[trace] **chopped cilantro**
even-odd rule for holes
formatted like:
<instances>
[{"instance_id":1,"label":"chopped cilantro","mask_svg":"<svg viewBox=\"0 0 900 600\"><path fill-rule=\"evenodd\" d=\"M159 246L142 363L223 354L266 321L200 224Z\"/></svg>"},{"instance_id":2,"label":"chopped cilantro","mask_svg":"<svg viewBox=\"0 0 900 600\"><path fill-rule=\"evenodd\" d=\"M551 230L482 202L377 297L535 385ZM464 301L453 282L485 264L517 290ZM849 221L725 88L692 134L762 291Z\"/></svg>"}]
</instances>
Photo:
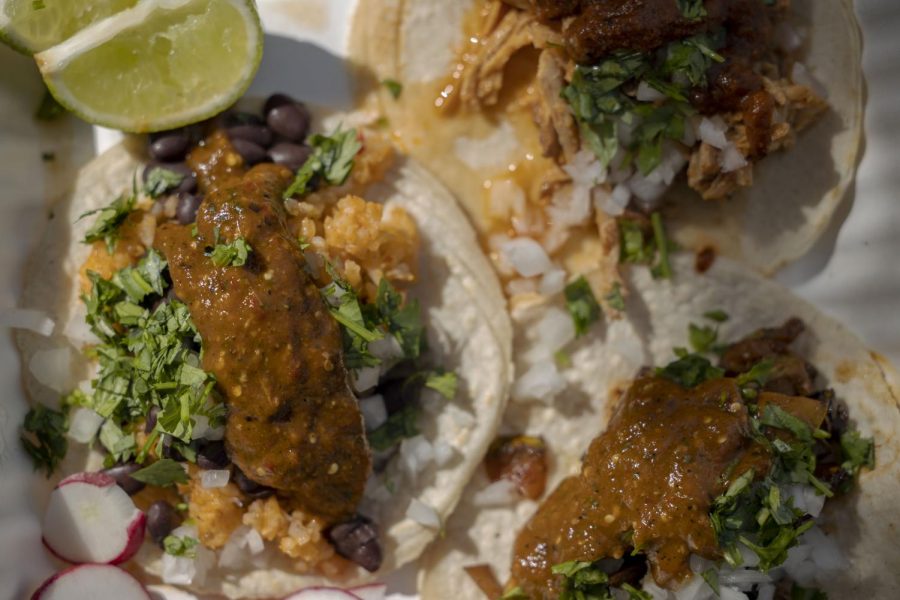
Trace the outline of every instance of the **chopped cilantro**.
<instances>
[{"instance_id":1,"label":"chopped cilantro","mask_svg":"<svg viewBox=\"0 0 900 600\"><path fill-rule=\"evenodd\" d=\"M608 575L592 562L580 561L570 561L555 565L551 569L552 574L563 576L564 580L561 591L559 596L560 600L580 600L584 599L611 600L613 597L608 585L609 579Z\"/></svg>"},{"instance_id":2,"label":"chopped cilantro","mask_svg":"<svg viewBox=\"0 0 900 600\"><path fill-rule=\"evenodd\" d=\"M152 198L156 198L173 189L180 185L184 179L184 175L161 167L155 167L148 173L144 188L146 194Z\"/></svg>"},{"instance_id":3,"label":"chopped cilantro","mask_svg":"<svg viewBox=\"0 0 900 600\"><path fill-rule=\"evenodd\" d=\"M764 359L757 363L748 371L737 376L737 384L742 387L749 385L747 384L755 383L760 386L765 385L771 375L774 364L771 359Z\"/></svg>"},{"instance_id":4,"label":"chopped cilantro","mask_svg":"<svg viewBox=\"0 0 900 600\"><path fill-rule=\"evenodd\" d=\"M708 326L699 326L693 323L689 323L689 341L691 346L696 352L703 353L708 352L716 341L718 336L718 330Z\"/></svg>"},{"instance_id":5,"label":"chopped cilantro","mask_svg":"<svg viewBox=\"0 0 900 600\"><path fill-rule=\"evenodd\" d=\"M134 194L120 197L106 207L86 212L80 216L79 220L90 215L98 214L96 221L85 234L84 243L92 243L99 240L104 240L110 255L114 251L118 235L118 229L133 210L136 202Z\"/></svg>"},{"instance_id":6,"label":"chopped cilantro","mask_svg":"<svg viewBox=\"0 0 900 600\"><path fill-rule=\"evenodd\" d=\"M401 83L393 79L387 79L382 80L382 84L388 91L394 99L398 99L403 91L403 87Z\"/></svg>"},{"instance_id":7,"label":"chopped cilantro","mask_svg":"<svg viewBox=\"0 0 900 600\"><path fill-rule=\"evenodd\" d=\"M669 259L669 252L673 249L673 245L667 238L660 213L656 212L651 215L649 225L643 225L640 221L626 217L621 217L617 220L620 237L620 262L625 263L650 265L652 275L656 278L670 278L672 274Z\"/></svg>"},{"instance_id":8,"label":"chopped cilantro","mask_svg":"<svg viewBox=\"0 0 900 600\"><path fill-rule=\"evenodd\" d=\"M704 580L707 584L714 592L718 596L720 593L720 587L719 582L718 571L714 568L709 568L704 571L701 575Z\"/></svg>"},{"instance_id":9,"label":"chopped cilantro","mask_svg":"<svg viewBox=\"0 0 900 600\"><path fill-rule=\"evenodd\" d=\"M556 351L554 355L554 360L557 366L563 369L571 367L572 363L570 356L565 350L561 349Z\"/></svg>"},{"instance_id":10,"label":"chopped cilantro","mask_svg":"<svg viewBox=\"0 0 900 600\"><path fill-rule=\"evenodd\" d=\"M107 419L100 428L99 435L99 441L107 451L109 453L110 463L121 462L127 461L134 456L136 447L134 434L130 433L126 434L113 420Z\"/></svg>"},{"instance_id":11,"label":"chopped cilantro","mask_svg":"<svg viewBox=\"0 0 900 600\"><path fill-rule=\"evenodd\" d=\"M713 366L709 360L697 354L686 354L664 367L655 369L657 376L665 378L687 388L691 388L710 380L719 378L724 375L724 370L718 367Z\"/></svg>"},{"instance_id":12,"label":"chopped cilantro","mask_svg":"<svg viewBox=\"0 0 900 600\"><path fill-rule=\"evenodd\" d=\"M45 90L40 103L35 113L36 120L48 122L56 120L66 114L66 110L53 96L47 88Z\"/></svg>"},{"instance_id":13,"label":"chopped cilantro","mask_svg":"<svg viewBox=\"0 0 900 600\"><path fill-rule=\"evenodd\" d=\"M840 439L840 444L843 462L840 468L854 476L855 476L863 466L871 469L875 467L875 448L873 438L863 438L858 430L851 430L844 433Z\"/></svg>"},{"instance_id":14,"label":"chopped cilantro","mask_svg":"<svg viewBox=\"0 0 900 600\"><path fill-rule=\"evenodd\" d=\"M769 403L764 408L759 418L759 422L763 425L774 428L786 430L793 434L798 440L809 443L813 443L813 429L805 422L799 418L789 413L775 404Z\"/></svg>"},{"instance_id":15,"label":"chopped cilantro","mask_svg":"<svg viewBox=\"0 0 900 600\"><path fill-rule=\"evenodd\" d=\"M152 463L146 467L134 472L131 477L136 480L150 485L163 487L173 485L177 483L186 483L188 479L187 473L181 464L171 459L163 458Z\"/></svg>"},{"instance_id":16,"label":"chopped cilantro","mask_svg":"<svg viewBox=\"0 0 900 600\"><path fill-rule=\"evenodd\" d=\"M700 20L707 16L707 12L704 4L704 0L677 0L678 7L682 15L687 19L697 21L695 20Z\"/></svg>"},{"instance_id":17,"label":"chopped cilantro","mask_svg":"<svg viewBox=\"0 0 900 600\"><path fill-rule=\"evenodd\" d=\"M419 434L417 422L420 411L415 405L409 405L390 415L387 421L377 428L367 434L368 440L372 449L378 452L386 451L394 446L404 439L414 437Z\"/></svg>"},{"instance_id":18,"label":"chopped cilantro","mask_svg":"<svg viewBox=\"0 0 900 600\"><path fill-rule=\"evenodd\" d=\"M628 583L624 583L621 585L621 589L629 593L629 600L653 600L653 596L649 593L638 589Z\"/></svg>"},{"instance_id":19,"label":"chopped cilantro","mask_svg":"<svg viewBox=\"0 0 900 600\"><path fill-rule=\"evenodd\" d=\"M704 313L704 318L717 323L723 323L729 320L729 315L725 311L718 309Z\"/></svg>"},{"instance_id":20,"label":"chopped cilantro","mask_svg":"<svg viewBox=\"0 0 900 600\"><path fill-rule=\"evenodd\" d=\"M589 329L591 325L600 319L602 312L600 307L587 280L584 276L580 277L566 286L564 292L567 309L573 320L577 337L583 336Z\"/></svg>"},{"instance_id":21,"label":"chopped cilantro","mask_svg":"<svg viewBox=\"0 0 900 600\"><path fill-rule=\"evenodd\" d=\"M46 8L45 1L43 0L32 0L32 9L36 11L38 10L42 10Z\"/></svg>"},{"instance_id":22,"label":"chopped cilantro","mask_svg":"<svg viewBox=\"0 0 900 600\"><path fill-rule=\"evenodd\" d=\"M425 386L436 391L446 399L451 400L456 396L458 385L458 379L456 374L451 372L432 372L427 375Z\"/></svg>"},{"instance_id":23,"label":"chopped cilantro","mask_svg":"<svg viewBox=\"0 0 900 600\"><path fill-rule=\"evenodd\" d=\"M520 586L516 586L503 594L498 600L528 600L529 597Z\"/></svg>"},{"instance_id":24,"label":"chopped cilantro","mask_svg":"<svg viewBox=\"0 0 900 600\"><path fill-rule=\"evenodd\" d=\"M252 251L251 247L243 237L239 237L227 244L217 243L209 254L208 254L216 267L241 267L246 265L249 256Z\"/></svg>"},{"instance_id":25,"label":"chopped cilantro","mask_svg":"<svg viewBox=\"0 0 900 600\"><path fill-rule=\"evenodd\" d=\"M421 309L417 300L404 304L402 296L390 283L387 279L382 279L377 289L375 306L381 323L387 326L388 330L399 342L405 358L414 359L420 355L424 341L424 329L421 319Z\"/></svg>"},{"instance_id":26,"label":"chopped cilantro","mask_svg":"<svg viewBox=\"0 0 900 600\"><path fill-rule=\"evenodd\" d=\"M609 307L615 310L621 311L625 311L625 301L621 291L621 286L619 282L615 282L612 287L611 291L604 297Z\"/></svg>"},{"instance_id":27,"label":"chopped cilantro","mask_svg":"<svg viewBox=\"0 0 900 600\"><path fill-rule=\"evenodd\" d=\"M172 535L167 535L163 541L164 551L168 554L179 557L196 558L196 548L200 542L197 539L189 536L180 537Z\"/></svg>"},{"instance_id":28,"label":"chopped cilantro","mask_svg":"<svg viewBox=\"0 0 900 600\"><path fill-rule=\"evenodd\" d=\"M658 260L651 270L654 277L659 278L671 278L672 274L668 255L670 246L666 237L661 215L659 212L654 212L651 216L651 224L658 255Z\"/></svg>"},{"instance_id":29,"label":"chopped cilantro","mask_svg":"<svg viewBox=\"0 0 900 600\"><path fill-rule=\"evenodd\" d=\"M65 435L68 428L66 413L52 409L37 403L25 416L23 427L23 432L20 438L22 445L32 461L35 470L43 470L48 478L60 462L65 457L68 447L68 443Z\"/></svg>"},{"instance_id":30,"label":"chopped cilantro","mask_svg":"<svg viewBox=\"0 0 900 600\"><path fill-rule=\"evenodd\" d=\"M303 196L315 190L321 182L334 186L342 185L349 175L354 163L354 158L362 148L362 144L359 140L356 129L341 131L339 127L330 137L319 134L313 135L309 141L313 148L313 153L298 171L292 184L284 193L285 199L297 196Z\"/></svg>"}]
</instances>

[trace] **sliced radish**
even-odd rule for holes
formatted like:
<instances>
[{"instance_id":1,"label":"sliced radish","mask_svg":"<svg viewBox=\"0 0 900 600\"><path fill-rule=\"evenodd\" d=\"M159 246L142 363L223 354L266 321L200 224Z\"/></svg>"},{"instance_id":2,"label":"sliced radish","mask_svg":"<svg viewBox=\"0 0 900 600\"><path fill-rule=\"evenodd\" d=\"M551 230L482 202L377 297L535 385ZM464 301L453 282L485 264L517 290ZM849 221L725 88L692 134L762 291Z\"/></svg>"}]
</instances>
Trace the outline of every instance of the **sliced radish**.
<instances>
[{"instance_id":1,"label":"sliced radish","mask_svg":"<svg viewBox=\"0 0 900 600\"><path fill-rule=\"evenodd\" d=\"M118 564L131 558L141 546L144 536L145 514L138 509L125 491L117 485L114 478L104 473L78 473L63 479L51 493L43 523L43 541L45 546L60 559L73 563L93 563Z\"/></svg>"},{"instance_id":2,"label":"sliced radish","mask_svg":"<svg viewBox=\"0 0 900 600\"><path fill-rule=\"evenodd\" d=\"M94 600L105 599L128 600L151 600L150 595L137 579L127 572L117 567L106 565L88 564L74 566L55 574L42 584L40 588L31 596L31 600Z\"/></svg>"},{"instance_id":3,"label":"sliced radish","mask_svg":"<svg viewBox=\"0 0 900 600\"><path fill-rule=\"evenodd\" d=\"M350 591L337 588L325 587L311 587L297 591L282 600L361 600L360 597Z\"/></svg>"},{"instance_id":4,"label":"sliced radish","mask_svg":"<svg viewBox=\"0 0 900 600\"><path fill-rule=\"evenodd\" d=\"M386 593L387 587L385 584L377 583L355 587L348 590L362 600L384 600Z\"/></svg>"}]
</instances>

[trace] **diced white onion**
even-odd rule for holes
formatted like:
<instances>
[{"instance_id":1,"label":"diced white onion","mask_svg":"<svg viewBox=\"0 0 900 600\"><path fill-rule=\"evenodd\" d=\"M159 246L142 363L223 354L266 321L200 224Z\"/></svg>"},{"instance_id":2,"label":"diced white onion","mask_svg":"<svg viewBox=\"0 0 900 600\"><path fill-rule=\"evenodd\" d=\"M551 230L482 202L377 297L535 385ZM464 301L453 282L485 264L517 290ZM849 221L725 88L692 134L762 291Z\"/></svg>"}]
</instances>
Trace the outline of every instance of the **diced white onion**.
<instances>
[{"instance_id":1,"label":"diced white onion","mask_svg":"<svg viewBox=\"0 0 900 600\"><path fill-rule=\"evenodd\" d=\"M255 528L250 528L245 537L247 547L251 554L256 555L264 551L265 546L264 541L259 532Z\"/></svg>"},{"instance_id":2,"label":"diced white onion","mask_svg":"<svg viewBox=\"0 0 900 600\"><path fill-rule=\"evenodd\" d=\"M79 407L71 414L67 436L76 442L86 444L93 440L104 420L104 418L92 410L84 407Z\"/></svg>"},{"instance_id":3,"label":"diced white onion","mask_svg":"<svg viewBox=\"0 0 900 600\"><path fill-rule=\"evenodd\" d=\"M757 587L757 600L774 600L776 590L775 585L771 584L762 584Z\"/></svg>"},{"instance_id":4,"label":"diced white onion","mask_svg":"<svg viewBox=\"0 0 900 600\"><path fill-rule=\"evenodd\" d=\"M516 380L513 391L513 397L518 400L537 400L546 402L550 401L565 388L566 382L561 376L553 360L549 359L535 364Z\"/></svg>"},{"instance_id":5,"label":"diced white onion","mask_svg":"<svg viewBox=\"0 0 900 600\"><path fill-rule=\"evenodd\" d=\"M43 311L32 309L15 308L8 309L0 313L0 326L7 326L14 329L28 330L46 337L53 333L55 326L55 322Z\"/></svg>"},{"instance_id":6,"label":"diced white onion","mask_svg":"<svg viewBox=\"0 0 900 600\"><path fill-rule=\"evenodd\" d=\"M740 591L736 589L729 586L720 586L719 595L720 600L747 600L747 595Z\"/></svg>"},{"instance_id":7,"label":"diced white onion","mask_svg":"<svg viewBox=\"0 0 900 600\"><path fill-rule=\"evenodd\" d=\"M641 81L637 89L636 96L637 100L643 102L655 102L666 98L665 94L659 91L655 88L644 81Z\"/></svg>"},{"instance_id":8,"label":"diced white onion","mask_svg":"<svg viewBox=\"0 0 900 600\"><path fill-rule=\"evenodd\" d=\"M64 326L63 331L63 335L77 348L81 348L88 345L94 345L99 344L101 340L92 332L90 326L86 321L87 311L83 302L79 302L72 310L72 312Z\"/></svg>"},{"instance_id":9,"label":"diced white onion","mask_svg":"<svg viewBox=\"0 0 900 600\"><path fill-rule=\"evenodd\" d=\"M605 182L607 174L605 170L592 151L586 150L581 150L572 157L572 160L563 166L563 170L570 176L574 184L590 188L594 186Z\"/></svg>"},{"instance_id":10,"label":"diced white onion","mask_svg":"<svg viewBox=\"0 0 900 600\"><path fill-rule=\"evenodd\" d=\"M506 287L507 291L510 296L515 296L527 294L536 293L538 289L538 282L534 279L528 279L518 278L509 281Z\"/></svg>"},{"instance_id":11,"label":"diced white onion","mask_svg":"<svg viewBox=\"0 0 900 600\"><path fill-rule=\"evenodd\" d=\"M564 290L566 274L563 269L558 268L554 268L543 274L538 290L543 296L552 296Z\"/></svg>"},{"instance_id":12,"label":"diced white onion","mask_svg":"<svg viewBox=\"0 0 900 600\"><path fill-rule=\"evenodd\" d=\"M740 587L747 584L768 583L772 581L772 577L768 574L755 569L742 568L734 569L723 567L719 573L719 580L722 584Z\"/></svg>"},{"instance_id":13,"label":"diced white onion","mask_svg":"<svg viewBox=\"0 0 900 600\"><path fill-rule=\"evenodd\" d=\"M364 419L365 426L367 431L373 431L379 427L387 421L388 416L383 396L379 395L373 395L359 400L359 407Z\"/></svg>"},{"instance_id":14,"label":"diced white onion","mask_svg":"<svg viewBox=\"0 0 900 600\"><path fill-rule=\"evenodd\" d=\"M491 217L504 221L508 220L513 215L521 215L524 211L526 200L524 192L519 185L509 179L494 180L489 191L488 201L489 213Z\"/></svg>"},{"instance_id":15,"label":"diced white onion","mask_svg":"<svg viewBox=\"0 0 900 600\"><path fill-rule=\"evenodd\" d=\"M747 166L748 162L744 156L733 143L728 142L719 157L719 163L724 173L729 173L740 169Z\"/></svg>"},{"instance_id":16,"label":"diced white onion","mask_svg":"<svg viewBox=\"0 0 900 600\"><path fill-rule=\"evenodd\" d=\"M651 210L655 209L659 201L665 193L668 186L663 183L655 182L644 176L639 172L635 172L627 183L628 187L644 209Z\"/></svg>"},{"instance_id":17,"label":"diced white onion","mask_svg":"<svg viewBox=\"0 0 900 600\"><path fill-rule=\"evenodd\" d=\"M381 372L377 365L372 367L362 367L352 372L352 382L354 390L358 393L363 393L373 388L377 385Z\"/></svg>"},{"instance_id":18,"label":"diced white onion","mask_svg":"<svg viewBox=\"0 0 900 600\"><path fill-rule=\"evenodd\" d=\"M726 145L728 141L726 136L727 126L723 119L717 115L711 118L705 117L701 120L698 133L701 140L706 143L718 149L723 149Z\"/></svg>"},{"instance_id":19,"label":"diced white onion","mask_svg":"<svg viewBox=\"0 0 900 600\"><path fill-rule=\"evenodd\" d=\"M185 585L202 585L205 580L207 571L215 564L215 554L201 545L197 545L194 549L196 554L195 558L179 557L164 553L162 557L162 578L165 583ZM189 537L197 539L197 531L195 527L182 525L171 532L171 535L178 537Z\"/></svg>"},{"instance_id":20,"label":"diced white onion","mask_svg":"<svg viewBox=\"0 0 900 600\"><path fill-rule=\"evenodd\" d=\"M403 462L410 477L414 479L426 466L434 460L434 450L432 444L421 435L420 435L402 441L400 448L400 455Z\"/></svg>"},{"instance_id":21,"label":"diced white onion","mask_svg":"<svg viewBox=\"0 0 900 600\"><path fill-rule=\"evenodd\" d=\"M434 456L434 461L437 467L440 468L444 467L452 461L456 455L456 450L448 443L444 441L439 441L433 444Z\"/></svg>"},{"instance_id":22,"label":"diced white onion","mask_svg":"<svg viewBox=\"0 0 900 600\"><path fill-rule=\"evenodd\" d=\"M776 27L775 34L775 39L780 49L787 53L792 53L798 50L803 45L803 38L798 30L794 26L787 22L781 20Z\"/></svg>"},{"instance_id":23,"label":"diced white onion","mask_svg":"<svg viewBox=\"0 0 900 600\"><path fill-rule=\"evenodd\" d=\"M700 574L696 574L691 578L685 584L673 592L676 600L710 600L715 597L715 594ZM650 578L648 576L645 581Z\"/></svg>"},{"instance_id":24,"label":"diced white onion","mask_svg":"<svg viewBox=\"0 0 900 600\"><path fill-rule=\"evenodd\" d=\"M542 312L541 318L530 328L528 336L536 342L524 355L527 361L533 363L552 358L554 354L575 339L576 334L573 321L569 313L561 308L552 305Z\"/></svg>"},{"instance_id":25,"label":"diced white onion","mask_svg":"<svg viewBox=\"0 0 900 600\"><path fill-rule=\"evenodd\" d=\"M472 497L471 503L477 507L497 507L508 506L513 503L518 499L517 489L514 483L506 479L500 479L477 491Z\"/></svg>"},{"instance_id":26,"label":"diced white onion","mask_svg":"<svg viewBox=\"0 0 900 600\"><path fill-rule=\"evenodd\" d=\"M192 439L204 439L216 441L224 438L224 426L210 427L209 419L204 415L196 415L193 417L194 423L191 434Z\"/></svg>"},{"instance_id":27,"label":"diced white onion","mask_svg":"<svg viewBox=\"0 0 900 600\"><path fill-rule=\"evenodd\" d=\"M803 63L797 62L792 66L791 76L791 80L797 84L806 86L813 90L819 96L827 99L828 91L812 74Z\"/></svg>"},{"instance_id":28,"label":"diced white onion","mask_svg":"<svg viewBox=\"0 0 900 600\"><path fill-rule=\"evenodd\" d=\"M542 274L553 267L549 257L543 247L535 240L525 237L518 237L505 242L501 247L501 251L508 263L523 277L531 277Z\"/></svg>"},{"instance_id":29,"label":"diced white onion","mask_svg":"<svg viewBox=\"0 0 900 600\"><path fill-rule=\"evenodd\" d=\"M203 470L201 473L201 487L205 489L212 489L225 487L229 481L230 477L230 469L214 469L212 470Z\"/></svg>"},{"instance_id":30,"label":"diced white onion","mask_svg":"<svg viewBox=\"0 0 900 600\"><path fill-rule=\"evenodd\" d=\"M812 486L795 484L787 487L783 492L786 501L788 497L793 498L794 507L801 510L815 518L819 516L824 506L825 500L825 496L818 493Z\"/></svg>"},{"instance_id":31,"label":"diced white onion","mask_svg":"<svg viewBox=\"0 0 900 600\"><path fill-rule=\"evenodd\" d=\"M386 335L382 338L374 341L368 344L368 349L371 354L383 362L388 363L400 358L403 356L403 351L399 343L394 335Z\"/></svg>"},{"instance_id":32,"label":"diced white onion","mask_svg":"<svg viewBox=\"0 0 900 600\"><path fill-rule=\"evenodd\" d=\"M73 374L73 365L74 357L71 348L66 346L37 351L32 355L29 365L29 370L38 382L56 392L61 394L68 393L75 385Z\"/></svg>"},{"instance_id":33,"label":"diced white onion","mask_svg":"<svg viewBox=\"0 0 900 600\"><path fill-rule=\"evenodd\" d=\"M416 522L424 526L435 530L440 529L441 525L440 518L434 508L414 497L410 503L406 512L406 516Z\"/></svg>"}]
</instances>

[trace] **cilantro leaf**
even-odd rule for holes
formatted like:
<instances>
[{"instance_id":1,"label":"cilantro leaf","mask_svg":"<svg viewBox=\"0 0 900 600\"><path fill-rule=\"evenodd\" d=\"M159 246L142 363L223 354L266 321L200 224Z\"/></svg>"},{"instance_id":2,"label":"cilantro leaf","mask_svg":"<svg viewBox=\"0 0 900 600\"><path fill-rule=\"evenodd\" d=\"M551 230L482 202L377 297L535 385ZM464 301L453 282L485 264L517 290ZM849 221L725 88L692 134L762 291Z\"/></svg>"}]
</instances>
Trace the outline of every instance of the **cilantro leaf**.
<instances>
[{"instance_id":1,"label":"cilantro leaf","mask_svg":"<svg viewBox=\"0 0 900 600\"><path fill-rule=\"evenodd\" d=\"M719 582L718 571L714 568L709 568L704 571L701 575L704 580L707 584L714 592L718 596L720 593L720 587Z\"/></svg>"},{"instance_id":2,"label":"cilantro leaf","mask_svg":"<svg viewBox=\"0 0 900 600\"><path fill-rule=\"evenodd\" d=\"M197 539L186 535L181 537L169 535L164 538L163 543L164 551L168 554L179 557L196 558L196 548L200 542Z\"/></svg>"},{"instance_id":3,"label":"cilantro leaf","mask_svg":"<svg viewBox=\"0 0 900 600\"><path fill-rule=\"evenodd\" d=\"M658 260L651 270L654 277L659 278L671 278L672 274L668 256L669 248L669 243L666 237L661 215L658 211L651 214L651 224L658 255Z\"/></svg>"},{"instance_id":4,"label":"cilantro leaf","mask_svg":"<svg viewBox=\"0 0 900 600\"><path fill-rule=\"evenodd\" d=\"M181 184L185 177L183 174L161 167L153 167L148 174L144 188L145 192L152 198L156 198L175 188Z\"/></svg>"},{"instance_id":5,"label":"cilantro leaf","mask_svg":"<svg viewBox=\"0 0 900 600\"><path fill-rule=\"evenodd\" d=\"M624 217L617 220L619 229L620 239L620 262L624 263L643 264L651 263L654 258L656 250L655 245L652 239L647 239L641 226L637 221Z\"/></svg>"},{"instance_id":6,"label":"cilantro leaf","mask_svg":"<svg viewBox=\"0 0 900 600\"><path fill-rule=\"evenodd\" d=\"M608 575L592 562L580 561L570 561L555 565L550 570L555 575L561 575L564 579L561 592L559 596L560 600L578 600L582 598L588 598L600 600L611 600L613 597L608 585L609 579Z\"/></svg>"},{"instance_id":7,"label":"cilantro leaf","mask_svg":"<svg viewBox=\"0 0 900 600\"><path fill-rule=\"evenodd\" d=\"M182 465L172 459L164 458L152 463L146 467L134 472L131 477L136 480L150 485L163 487L173 485L179 483L187 483L188 477Z\"/></svg>"},{"instance_id":8,"label":"cilantro leaf","mask_svg":"<svg viewBox=\"0 0 900 600\"><path fill-rule=\"evenodd\" d=\"M381 81L382 85L387 89L390 94L395 100L399 98L402 93L403 89L403 85L399 82L393 79L388 78Z\"/></svg>"},{"instance_id":9,"label":"cilantro leaf","mask_svg":"<svg viewBox=\"0 0 900 600\"><path fill-rule=\"evenodd\" d=\"M566 286L564 290L564 295L567 309L572 318L575 328L576 336L580 337L587 333L591 325L599 320L602 314L601 308L597 302L589 283L584 276L580 277Z\"/></svg>"},{"instance_id":10,"label":"cilantro leaf","mask_svg":"<svg viewBox=\"0 0 900 600\"><path fill-rule=\"evenodd\" d=\"M452 400L456 395L458 387L458 379L456 374L452 372L432 372L427 374L425 386L436 391L448 400Z\"/></svg>"},{"instance_id":11,"label":"cilantro leaf","mask_svg":"<svg viewBox=\"0 0 900 600\"><path fill-rule=\"evenodd\" d=\"M630 600L653 600L653 596L649 593L638 589L628 583L623 583L620 588L628 592Z\"/></svg>"},{"instance_id":12,"label":"cilantro leaf","mask_svg":"<svg viewBox=\"0 0 900 600\"><path fill-rule=\"evenodd\" d=\"M252 250L250 246L243 237L238 237L232 242L225 244L217 243L209 254L213 264L217 267L224 267L228 266L237 267L241 267L245 265Z\"/></svg>"},{"instance_id":13,"label":"cilantro leaf","mask_svg":"<svg viewBox=\"0 0 900 600\"><path fill-rule=\"evenodd\" d=\"M134 434L130 433L126 434L113 420L107 419L100 428L99 435L99 441L108 452L112 462L124 462L129 460L135 453L136 444Z\"/></svg>"},{"instance_id":14,"label":"cilantro leaf","mask_svg":"<svg viewBox=\"0 0 900 600\"><path fill-rule=\"evenodd\" d=\"M104 208L89 211L80 215L79 220L91 215L98 214L94 224L85 234L84 243L92 243L99 240L104 240L110 255L114 252L118 236L118 229L134 209L136 199L134 195L120 197Z\"/></svg>"},{"instance_id":15,"label":"cilantro leaf","mask_svg":"<svg viewBox=\"0 0 900 600\"><path fill-rule=\"evenodd\" d=\"M605 296L605 299L610 308L620 311L625 311L625 301L621 291L621 285L617 282L615 282L612 287L611 291Z\"/></svg>"},{"instance_id":16,"label":"cilantro leaf","mask_svg":"<svg viewBox=\"0 0 900 600\"><path fill-rule=\"evenodd\" d=\"M369 444L374 451L379 452L388 450L404 439L414 437L420 433L417 424L420 411L415 405L408 405L400 410L390 415L387 421L377 428L367 434Z\"/></svg>"},{"instance_id":17,"label":"cilantro leaf","mask_svg":"<svg viewBox=\"0 0 900 600\"><path fill-rule=\"evenodd\" d=\"M524 591L521 587L518 586L506 592L501 596L499 600L528 600L529 597Z\"/></svg>"},{"instance_id":18,"label":"cilantro leaf","mask_svg":"<svg viewBox=\"0 0 900 600\"><path fill-rule=\"evenodd\" d=\"M703 19L708 15L704 4L704 0L677 0L678 7L682 15L687 19L695 21Z\"/></svg>"},{"instance_id":19,"label":"cilantro leaf","mask_svg":"<svg viewBox=\"0 0 900 600\"><path fill-rule=\"evenodd\" d=\"M704 382L724 376L724 369L713 366L709 360L697 354L686 354L662 368L656 368L656 375L667 379L687 388L692 388Z\"/></svg>"},{"instance_id":20,"label":"cilantro leaf","mask_svg":"<svg viewBox=\"0 0 900 600\"><path fill-rule=\"evenodd\" d=\"M852 475L856 475L862 467L872 469L875 465L875 448L873 438L865 438L856 430L850 430L841 435L840 444L843 462L841 468Z\"/></svg>"},{"instance_id":21,"label":"cilantro leaf","mask_svg":"<svg viewBox=\"0 0 900 600\"><path fill-rule=\"evenodd\" d=\"M742 387L754 382L760 386L765 385L771 375L774 364L773 360L766 358L757 363L748 371L739 375L736 380L738 385Z\"/></svg>"},{"instance_id":22,"label":"cilantro leaf","mask_svg":"<svg viewBox=\"0 0 900 600\"><path fill-rule=\"evenodd\" d=\"M691 346L696 352L703 353L707 352L717 340L718 334L717 330L711 327L705 326L699 326L693 323L689 323L689 341Z\"/></svg>"},{"instance_id":23,"label":"cilantro leaf","mask_svg":"<svg viewBox=\"0 0 900 600\"><path fill-rule=\"evenodd\" d=\"M703 316L707 319L719 323L723 323L729 320L729 315L725 311L718 309L706 312Z\"/></svg>"},{"instance_id":24,"label":"cilantro leaf","mask_svg":"<svg viewBox=\"0 0 900 600\"><path fill-rule=\"evenodd\" d=\"M24 449L31 459L35 470L44 470L46 477L50 476L65 456L68 448L68 442L65 436L68 429L68 422L66 413L52 409L40 404L35 404L26 414L22 428L23 432L20 439Z\"/></svg>"},{"instance_id":25,"label":"cilantro leaf","mask_svg":"<svg viewBox=\"0 0 900 600\"><path fill-rule=\"evenodd\" d=\"M379 284L376 296L375 307L379 316L379 321L387 326L388 330L399 342L405 358L414 359L419 358L424 342L424 327L421 320L421 309L417 300L404 304L402 296L390 283L387 279L383 278Z\"/></svg>"},{"instance_id":26,"label":"cilantro leaf","mask_svg":"<svg viewBox=\"0 0 900 600\"><path fill-rule=\"evenodd\" d=\"M768 402L760 415L759 422L763 425L770 427L789 431L800 441L812 444L813 440L813 430L807 423L774 404Z\"/></svg>"},{"instance_id":27,"label":"cilantro leaf","mask_svg":"<svg viewBox=\"0 0 900 600\"><path fill-rule=\"evenodd\" d=\"M303 196L315 190L321 181L329 185L336 186L344 184L353 167L355 157L362 148L356 129L341 131L339 127L330 137L319 134L313 135L308 142L313 148L313 153L298 171L292 184L284 193L283 197L287 199L296 196Z\"/></svg>"}]
</instances>

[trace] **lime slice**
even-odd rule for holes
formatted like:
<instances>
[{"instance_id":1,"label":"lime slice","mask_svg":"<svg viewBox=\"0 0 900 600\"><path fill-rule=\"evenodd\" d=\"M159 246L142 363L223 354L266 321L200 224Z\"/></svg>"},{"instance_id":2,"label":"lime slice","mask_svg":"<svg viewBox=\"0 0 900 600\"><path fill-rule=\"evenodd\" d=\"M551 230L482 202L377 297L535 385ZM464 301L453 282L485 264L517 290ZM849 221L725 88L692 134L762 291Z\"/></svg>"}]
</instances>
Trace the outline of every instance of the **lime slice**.
<instances>
[{"instance_id":1,"label":"lime slice","mask_svg":"<svg viewBox=\"0 0 900 600\"><path fill-rule=\"evenodd\" d=\"M192 123L217 114L235 102L248 87L262 57L263 33L252 0L141 0L136 6L92 25L62 43L36 55L35 59L49 89L62 105L89 122L131 132L159 131Z\"/></svg>"},{"instance_id":2,"label":"lime slice","mask_svg":"<svg viewBox=\"0 0 900 600\"><path fill-rule=\"evenodd\" d=\"M20 51L31 54L42 51L67 39L82 29L99 20L134 6L139 0L0 0L0 39Z\"/></svg>"}]
</instances>

